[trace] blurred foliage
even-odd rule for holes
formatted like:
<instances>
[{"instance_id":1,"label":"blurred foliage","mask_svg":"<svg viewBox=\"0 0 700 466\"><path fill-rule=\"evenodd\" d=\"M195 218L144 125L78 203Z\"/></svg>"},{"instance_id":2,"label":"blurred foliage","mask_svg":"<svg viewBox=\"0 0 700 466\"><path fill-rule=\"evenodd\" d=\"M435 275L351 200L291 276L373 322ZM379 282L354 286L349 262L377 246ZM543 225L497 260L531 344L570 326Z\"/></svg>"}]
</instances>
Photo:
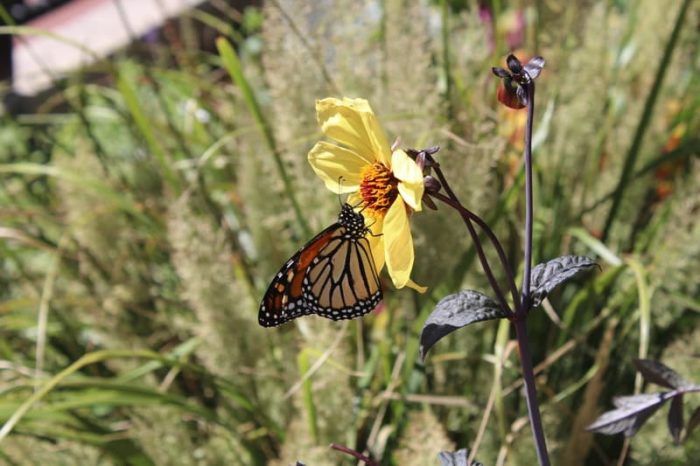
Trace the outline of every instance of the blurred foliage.
<instances>
[{"instance_id":1,"label":"blurred foliage","mask_svg":"<svg viewBox=\"0 0 700 466\"><path fill-rule=\"evenodd\" d=\"M544 421L554 464L613 465L625 450L635 465L685 465L700 449L698 435L676 448L666 440L662 416L624 447L622 438L593 436L581 429L610 405L612 396L635 391L633 357L658 358L695 381L700 381L697 341L700 306L700 111L699 8L694 3L684 16L670 62L659 68L682 2L595 0L564 5L553 1L499 2L410 2L401 0L313 2L270 0L260 9L236 10L221 0L173 21L157 42L142 43L62 79L34 111L0 116L0 363L0 461L7 464L288 465L300 460L311 466L354 463L326 447L332 441L367 452L387 465L425 464L440 451L472 446L484 422L477 458L485 464L536 464L509 328L487 322L440 342L424 365L417 360L418 331L435 302L450 291L488 287L457 216L443 210L415 215L416 280L431 287L426 295L386 288L385 309L361 320L339 323L309 317L278 329L264 330L256 322L259 298L273 273L309 236L336 219L338 198L324 189L306 162L306 153L319 137L313 101L326 96L367 97L390 133L405 147L442 146L438 157L467 206L491 221L516 265L521 255L522 206L520 161L525 113L497 108L491 70L512 49L523 58L536 53L548 59L538 86L535 144L535 263L563 254L596 255L603 269L561 289L530 320ZM644 138L624 191L615 191L635 138ZM210 39L218 34L235 45L238 77L230 60L222 60ZM614 198L621 204L604 239L606 221ZM659 83L659 96L649 103L650 90Z\"/></svg>"}]
</instances>

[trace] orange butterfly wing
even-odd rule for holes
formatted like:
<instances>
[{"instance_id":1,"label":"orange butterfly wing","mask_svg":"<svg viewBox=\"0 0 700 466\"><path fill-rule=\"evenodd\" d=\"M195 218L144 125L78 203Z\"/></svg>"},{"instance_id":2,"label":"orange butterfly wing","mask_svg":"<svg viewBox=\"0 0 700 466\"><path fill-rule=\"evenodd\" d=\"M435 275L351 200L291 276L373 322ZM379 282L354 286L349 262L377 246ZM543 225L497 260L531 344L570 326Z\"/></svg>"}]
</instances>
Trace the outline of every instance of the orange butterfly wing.
<instances>
[{"instance_id":1,"label":"orange butterfly wing","mask_svg":"<svg viewBox=\"0 0 700 466\"><path fill-rule=\"evenodd\" d=\"M356 318L369 312L382 300L382 291L369 242L365 236L369 233L362 215L354 211L350 205L343 204L338 222L325 229L292 256L276 275L263 297L259 312L259 322L261 326L268 327L276 326L303 315L314 314L335 320Z\"/></svg>"},{"instance_id":2,"label":"orange butterfly wing","mask_svg":"<svg viewBox=\"0 0 700 466\"><path fill-rule=\"evenodd\" d=\"M303 282L306 270L318 253L328 244L334 231L342 226L337 223L325 229L310 241L289 259L276 275L265 293L259 312L259 325L266 327L277 326L287 321L310 313L305 309L303 295Z\"/></svg>"}]
</instances>

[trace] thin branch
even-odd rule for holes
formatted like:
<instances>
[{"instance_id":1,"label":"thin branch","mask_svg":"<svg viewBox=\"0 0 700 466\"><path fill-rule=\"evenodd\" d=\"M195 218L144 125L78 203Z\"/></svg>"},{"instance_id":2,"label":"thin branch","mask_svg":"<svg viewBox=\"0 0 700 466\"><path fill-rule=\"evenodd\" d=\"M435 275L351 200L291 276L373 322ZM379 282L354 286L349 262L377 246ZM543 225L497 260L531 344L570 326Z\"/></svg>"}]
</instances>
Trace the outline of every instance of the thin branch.
<instances>
[{"instance_id":1,"label":"thin branch","mask_svg":"<svg viewBox=\"0 0 700 466\"><path fill-rule=\"evenodd\" d=\"M337 444L333 442L329 447L333 449L347 454L361 461L365 462L367 466L379 466L379 464L370 458L356 451L342 445Z\"/></svg>"}]
</instances>

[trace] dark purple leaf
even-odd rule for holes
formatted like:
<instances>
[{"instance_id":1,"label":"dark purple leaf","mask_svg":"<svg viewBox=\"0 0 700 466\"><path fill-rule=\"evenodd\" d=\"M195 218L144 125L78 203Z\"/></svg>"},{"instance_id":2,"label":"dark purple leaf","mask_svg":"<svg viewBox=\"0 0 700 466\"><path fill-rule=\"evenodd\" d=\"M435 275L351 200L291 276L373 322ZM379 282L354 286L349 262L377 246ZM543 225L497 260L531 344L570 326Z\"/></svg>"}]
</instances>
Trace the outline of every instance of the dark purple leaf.
<instances>
[{"instance_id":1,"label":"dark purple leaf","mask_svg":"<svg viewBox=\"0 0 700 466\"><path fill-rule=\"evenodd\" d=\"M455 452L450 452L444 451L439 453L438 457L441 463L441 466L468 466L467 462L469 455L469 450L465 448L459 450ZM473 460L469 466L483 466L483 464Z\"/></svg>"},{"instance_id":2,"label":"dark purple leaf","mask_svg":"<svg viewBox=\"0 0 700 466\"><path fill-rule=\"evenodd\" d=\"M589 269L597 264L590 258L583 256L561 256L545 263L539 264L532 269L530 291L532 308L538 306L549 293L559 285L585 269Z\"/></svg>"},{"instance_id":3,"label":"dark purple leaf","mask_svg":"<svg viewBox=\"0 0 700 466\"><path fill-rule=\"evenodd\" d=\"M643 377L647 382L654 383L658 385L673 389L691 386L692 384L684 379L676 372L672 369L658 361L646 359L635 359L634 364Z\"/></svg>"},{"instance_id":4,"label":"dark purple leaf","mask_svg":"<svg viewBox=\"0 0 700 466\"><path fill-rule=\"evenodd\" d=\"M685 439L687 439L691 434L700 424L700 407L697 407L691 416L686 427Z\"/></svg>"},{"instance_id":5,"label":"dark purple leaf","mask_svg":"<svg viewBox=\"0 0 700 466\"><path fill-rule=\"evenodd\" d=\"M662 392L660 393L647 393L632 395L613 397L613 403L617 409L642 408L648 404L653 404L653 402L658 401L664 402L671 398L676 392Z\"/></svg>"},{"instance_id":6,"label":"dark purple leaf","mask_svg":"<svg viewBox=\"0 0 700 466\"><path fill-rule=\"evenodd\" d=\"M421 333L420 344L420 354L423 359L434 344L446 335L458 329L473 323L483 321L508 317L508 311L502 309L494 300L483 294L472 290L468 290L447 296L437 303L436 307L426 321Z\"/></svg>"},{"instance_id":7,"label":"dark purple leaf","mask_svg":"<svg viewBox=\"0 0 700 466\"><path fill-rule=\"evenodd\" d=\"M615 398L614 403L617 409L605 412L593 423L585 429L589 431L610 435L622 432L627 437L633 436L637 431L652 414L661 407L663 403L673 396L674 392L664 392L666 393L644 394Z\"/></svg>"},{"instance_id":8,"label":"dark purple leaf","mask_svg":"<svg viewBox=\"0 0 700 466\"><path fill-rule=\"evenodd\" d=\"M522 67L521 63L517 57L511 54L507 57L507 65L509 69L512 73L518 74L522 72Z\"/></svg>"},{"instance_id":9,"label":"dark purple leaf","mask_svg":"<svg viewBox=\"0 0 700 466\"><path fill-rule=\"evenodd\" d=\"M533 58L523 67L532 80L536 79L539 75L544 66L545 62L544 58L540 56L537 56Z\"/></svg>"},{"instance_id":10,"label":"dark purple leaf","mask_svg":"<svg viewBox=\"0 0 700 466\"><path fill-rule=\"evenodd\" d=\"M676 445L680 445L681 433L683 426L683 395L679 394L672 399L670 409L669 409L667 421L669 430L673 438Z\"/></svg>"},{"instance_id":11,"label":"dark purple leaf","mask_svg":"<svg viewBox=\"0 0 700 466\"><path fill-rule=\"evenodd\" d=\"M505 78L510 77L510 73L502 68L498 67L492 67L492 73L498 77L501 78Z\"/></svg>"}]
</instances>

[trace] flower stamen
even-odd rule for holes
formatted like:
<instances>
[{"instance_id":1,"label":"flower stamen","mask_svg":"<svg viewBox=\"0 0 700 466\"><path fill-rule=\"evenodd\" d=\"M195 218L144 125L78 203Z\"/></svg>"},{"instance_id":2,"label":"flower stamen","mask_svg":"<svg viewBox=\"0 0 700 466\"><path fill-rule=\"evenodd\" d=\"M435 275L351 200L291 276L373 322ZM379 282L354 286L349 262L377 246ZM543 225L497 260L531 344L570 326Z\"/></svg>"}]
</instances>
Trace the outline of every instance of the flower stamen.
<instances>
[{"instance_id":1,"label":"flower stamen","mask_svg":"<svg viewBox=\"0 0 700 466\"><path fill-rule=\"evenodd\" d=\"M383 217L397 197L398 193L398 184L399 180L395 178L392 172L382 163L376 162L364 167L361 173L360 194L363 200L363 208L368 209L370 214L376 216Z\"/></svg>"}]
</instances>

